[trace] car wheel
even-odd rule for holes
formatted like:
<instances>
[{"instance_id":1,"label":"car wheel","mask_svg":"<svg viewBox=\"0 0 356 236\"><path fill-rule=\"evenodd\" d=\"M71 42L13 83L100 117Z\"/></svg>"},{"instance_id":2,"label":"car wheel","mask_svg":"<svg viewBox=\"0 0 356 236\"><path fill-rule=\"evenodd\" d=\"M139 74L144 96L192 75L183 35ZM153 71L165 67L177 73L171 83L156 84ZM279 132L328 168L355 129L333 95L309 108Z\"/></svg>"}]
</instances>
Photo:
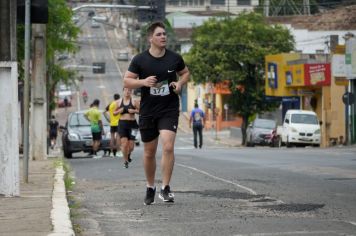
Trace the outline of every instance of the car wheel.
<instances>
[{"instance_id":1,"label":"car wheel","mask_svg":"<svg viewBox=\"0 0 356 236\"><path fill-rule=\"evenodd\" d=\"M72 152L71 152L68 150L64 148L63 150L64 154L65 157L69 159L73 158L72 157Z\"/></svg>"},{"instance_id":2,"label":"car wheel","mask_svg":"<svg viewBox=\"0 0 356 236\"><path fill-rule=\"evenodd\" d=\"M253 141L252 136L250 136L250 146L253 147L255 146L255 143Z\"/></svg>"},{"instance_id":3,"label":"car wheel","mask_svg":"<svg viewBox=\"0 0 356 236\"><path fill-rule=\"evenodd\" d=\"M277 137L276 143L276 147L280 148L282 145L282 141L281 137Z\"/></svg>"},{"instance_id":4,"label":"car wheel","mask_svg":"<svg viewBox=\"0 0 356 236\"><path fill-rule=\"evenodd\" d=\"M251 144L248 137L246 139L246 147L250 147L251 145Z\"/></svg>"},{"instance_id":5,"label":"car wheel","mask_svg":"<svg viewBox=\"0 0 356 236\"><path fill-rule=\"evenodd\" d=\"M286 145L288 148L292 147L292 145L289 141L289 137L287 135Z\"/></svg>"}]
</instances>

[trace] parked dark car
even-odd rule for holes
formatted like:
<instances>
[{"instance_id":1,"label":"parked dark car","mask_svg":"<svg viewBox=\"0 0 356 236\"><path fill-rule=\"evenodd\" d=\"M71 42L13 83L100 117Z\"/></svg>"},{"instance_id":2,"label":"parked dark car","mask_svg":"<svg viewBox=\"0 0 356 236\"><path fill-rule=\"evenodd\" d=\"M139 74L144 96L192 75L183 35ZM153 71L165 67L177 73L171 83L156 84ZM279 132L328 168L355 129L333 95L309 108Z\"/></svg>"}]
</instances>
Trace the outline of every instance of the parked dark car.
<instances>
[{"instance_id":1,"label":"parked dark car","mask_svg":"<svg viewBox=\"0 0 356 236\"><path fill-rule=\"evenodd\" d=\"M63 131L62 140L63 151L66 158L72 158L72 154L78 152L85 152L89 153L92 149L92 137L90 123L85 117L84 115L86 111L86 110L73 112L68 115L68 118L65 126L60 126ZM110 124L106 116L103 113L102 120L104 128L104 134L102 138L101 143L99 150L110 151Z\"/></svg>"},{"instance_id":2,"label":"parked dark car","mask_svg":"<svg viewBox=\"0 0 356 236\"><path fill-rule=\"evenodd\" d=\"M247 131L247 146L253 146L257 144L260 145L273 145L273 137L274 133L272 133L276 131L277 124L275 120L267 119L263 119L257 118L248 126Z\"/></svg>"}]
</instances>

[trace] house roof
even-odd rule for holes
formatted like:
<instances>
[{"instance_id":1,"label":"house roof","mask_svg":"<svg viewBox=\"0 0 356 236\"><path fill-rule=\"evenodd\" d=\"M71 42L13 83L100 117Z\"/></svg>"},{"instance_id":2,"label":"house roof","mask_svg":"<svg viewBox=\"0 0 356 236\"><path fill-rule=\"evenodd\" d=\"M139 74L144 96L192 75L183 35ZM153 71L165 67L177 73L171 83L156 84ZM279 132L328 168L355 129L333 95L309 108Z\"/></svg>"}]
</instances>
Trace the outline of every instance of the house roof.
<instances>
[{"instance_id":1,"label":"house roof","mask_svg":"<svg viewBox=\"0 0 356 236\"><path fill-rule=\"evenodd\" d=\"M318 14L309 16L302 15L298 16L288 16L268 17L267 21L271 23L291 24L293 28L300 29L306 29L314 31L320 31L343 30L356 30L356 5L351 5L353 6L342 7Z\"/></svg>"},{"instance_id":2,"label":"house roof","mask_svg":"<svg viewBox=\"0 0 356 236\"><path fill-rule=\"evenodd\" d=\"M193 32L193 28L175 28L174 31L176 35L180 42L181 41L190 40Z\"/></svg>"}]
</instances>

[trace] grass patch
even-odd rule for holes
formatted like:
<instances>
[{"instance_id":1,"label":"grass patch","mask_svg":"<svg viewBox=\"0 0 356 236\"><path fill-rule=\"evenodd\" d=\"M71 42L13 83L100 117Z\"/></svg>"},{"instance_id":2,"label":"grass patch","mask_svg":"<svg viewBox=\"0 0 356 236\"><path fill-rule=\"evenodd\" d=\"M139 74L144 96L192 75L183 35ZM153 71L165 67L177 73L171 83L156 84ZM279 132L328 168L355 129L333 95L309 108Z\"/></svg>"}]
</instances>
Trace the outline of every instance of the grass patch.
<instances>
[{"instance_id":1,"label":"grass patch","mask_svg":"<svg viewBox=\"0 0 356 236\"><path fill-rule=\"evenodd\" d=\"M57 169L57 167L62 167L65 173L64 176L64 182L65 186L68 205L68 206L70 210L70 218L72 222L72 226L74 231L76 235L80 235L82 234L82 230L79 224L73 223L74 220L80 216L77 210L80 208L80 204L75 198L75 197L70 194L72 192L75 185L75 181L73 176L72 175L72 169L68 161L62 158L60 158L54 161L54 165Z\"/></svg>"}]
</instances>

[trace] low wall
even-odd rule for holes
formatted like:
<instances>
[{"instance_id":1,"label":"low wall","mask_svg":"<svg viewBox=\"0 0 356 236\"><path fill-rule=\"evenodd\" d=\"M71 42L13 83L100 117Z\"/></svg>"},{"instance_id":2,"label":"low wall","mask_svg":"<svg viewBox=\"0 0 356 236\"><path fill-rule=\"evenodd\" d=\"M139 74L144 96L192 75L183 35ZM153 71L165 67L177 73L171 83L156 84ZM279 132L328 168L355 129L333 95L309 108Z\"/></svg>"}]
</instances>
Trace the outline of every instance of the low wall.
<instances>
[{"instance_id":1,"label":"low wall","mask_svg":"<svg viewBox=\"0 0 356 236\"><path fill-rule=\"evenodd\" d=\"M230 136L231 138L235 138L242 139L242 135L241 128L237 127L230 127Z\"/></svg>"}]
</instances>

